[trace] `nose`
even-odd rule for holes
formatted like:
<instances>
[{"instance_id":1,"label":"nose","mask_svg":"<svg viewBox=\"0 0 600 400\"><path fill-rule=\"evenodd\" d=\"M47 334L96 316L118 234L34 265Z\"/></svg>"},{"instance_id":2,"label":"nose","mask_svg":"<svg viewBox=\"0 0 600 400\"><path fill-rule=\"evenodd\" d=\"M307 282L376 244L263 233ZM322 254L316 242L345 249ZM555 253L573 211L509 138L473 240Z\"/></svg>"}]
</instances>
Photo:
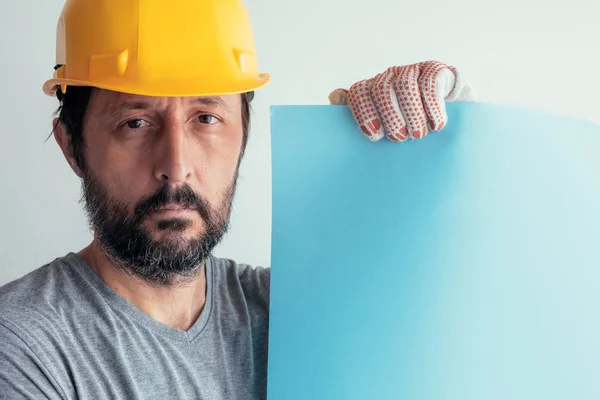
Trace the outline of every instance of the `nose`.
<instances>
[{"instance_id":1,"label":"nose","mask_svg":"<svg viewBox=\"0 0 600 400\"><path fill-rule=\"evenodd\" d=\"M162 131L156 144L155 159L155 177L158 181L174 185L186 182L191 179L193 172L193 166L191 158L191 150L183 123L173 122L169 122L164 125Z\"/></svg>"}]
</instances>

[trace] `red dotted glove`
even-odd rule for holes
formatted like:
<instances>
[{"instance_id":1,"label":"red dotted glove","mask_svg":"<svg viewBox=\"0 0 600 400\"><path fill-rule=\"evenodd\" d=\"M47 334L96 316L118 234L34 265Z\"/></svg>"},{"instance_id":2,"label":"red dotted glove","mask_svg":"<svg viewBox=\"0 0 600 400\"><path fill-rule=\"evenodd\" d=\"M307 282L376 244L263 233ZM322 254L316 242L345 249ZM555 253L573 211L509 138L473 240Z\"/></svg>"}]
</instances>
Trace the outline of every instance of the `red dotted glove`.
<instances>
[{"instance_id":1,"label":"red dotted glove","mask_svg":"<svg viewBox=\"0 0 600 400\"><path fill-rule=\"evenodd\" d=\"M375 141L387 136L390 140L401 142L409 138L418 139L423 138L430 131L440 131L448 121L445 103L455 101L475 101L475 94L471 87L463 82L459 74L454 67L435 61L427 61L412 65L391 67L384 72L370 79L360 81L351 86L349 90L337 89L329 97L331 104L349 104L356 121L369 139Z\"/></svg>"}]
</instances>

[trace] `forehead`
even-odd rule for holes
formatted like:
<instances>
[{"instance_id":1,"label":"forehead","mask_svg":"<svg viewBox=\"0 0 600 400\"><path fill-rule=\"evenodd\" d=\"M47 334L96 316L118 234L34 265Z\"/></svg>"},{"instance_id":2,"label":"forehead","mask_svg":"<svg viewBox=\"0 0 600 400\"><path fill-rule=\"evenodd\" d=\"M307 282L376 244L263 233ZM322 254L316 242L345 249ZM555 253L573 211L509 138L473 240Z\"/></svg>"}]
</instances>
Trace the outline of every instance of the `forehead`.
<instances>
[{"instance_id":1,"label":"forehead","mask_svg":"<svg viewBox=\"0 0 600 400\"><path fill-rule=\"evenodd\" d=\"M240 95L213 96L203 97L157 97L131 94L100 89L94 91L90 99L90 108L104 115L113 115L124 111L142 109L151 109L155 110L166 109L173 106L184 107L199 105L222 109L226 111L235 110L240 103Z\"/></svg>"}]
</instances>

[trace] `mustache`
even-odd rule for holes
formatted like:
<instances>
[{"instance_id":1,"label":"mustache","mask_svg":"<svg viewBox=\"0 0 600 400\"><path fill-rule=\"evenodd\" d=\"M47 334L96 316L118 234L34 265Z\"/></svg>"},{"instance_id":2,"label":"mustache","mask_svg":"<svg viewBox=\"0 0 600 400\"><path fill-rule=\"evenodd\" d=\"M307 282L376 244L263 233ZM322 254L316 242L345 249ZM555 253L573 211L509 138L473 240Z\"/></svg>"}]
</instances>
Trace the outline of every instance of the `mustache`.
<instances>
[{"instance_id":1,"label":"mustache","mask_svg":"<svg viewBox=\"0 0 600 400\"><path fill-rule=\"evenodd\" d=\"M175 205L191 209L197 211L206 220L211 217L212 209L208 201L194 191L187 183L174 189L164 186L155 193L141 200L135 208L134 213L134 219L140 221L147 215L152 212L156 211L168 205Z\"/></svg>"}]
</instances>

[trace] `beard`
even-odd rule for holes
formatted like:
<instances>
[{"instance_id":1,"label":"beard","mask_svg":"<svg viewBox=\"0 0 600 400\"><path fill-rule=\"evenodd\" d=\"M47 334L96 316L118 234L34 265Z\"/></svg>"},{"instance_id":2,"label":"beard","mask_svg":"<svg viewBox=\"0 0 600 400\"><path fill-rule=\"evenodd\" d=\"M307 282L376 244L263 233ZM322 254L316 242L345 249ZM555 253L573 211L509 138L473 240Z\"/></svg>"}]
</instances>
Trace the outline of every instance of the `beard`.
<instances>
[{"instance_id":1,"label":"beard","mask_svg":"<svg viewBox=\"0 0 600 400\"><path fill-rule=\"evenodd\" d=\"M205 261L227 232L229 224L229 219L238 175L237 170L231 185L226 189L220 208L214 208L210 203L187 184L174 189L164 186L156 192L139 201L131 212L127 204L111 197L105 187L87 170L82 182L83 200L90 225L99 243L112 263L126 274L136 276L152 286L170 286L176 283L185 283L197 277ZM204 229L191 237L183 237L184 232L194 223L188 219L180 218L171 218L160 220L154 225L157 230L167 234L160 240L152 239L152 232L144 224L151 213L165 206L174 204L185 207L198 212L204 222Z\"/></svg>"}]
</instances>

